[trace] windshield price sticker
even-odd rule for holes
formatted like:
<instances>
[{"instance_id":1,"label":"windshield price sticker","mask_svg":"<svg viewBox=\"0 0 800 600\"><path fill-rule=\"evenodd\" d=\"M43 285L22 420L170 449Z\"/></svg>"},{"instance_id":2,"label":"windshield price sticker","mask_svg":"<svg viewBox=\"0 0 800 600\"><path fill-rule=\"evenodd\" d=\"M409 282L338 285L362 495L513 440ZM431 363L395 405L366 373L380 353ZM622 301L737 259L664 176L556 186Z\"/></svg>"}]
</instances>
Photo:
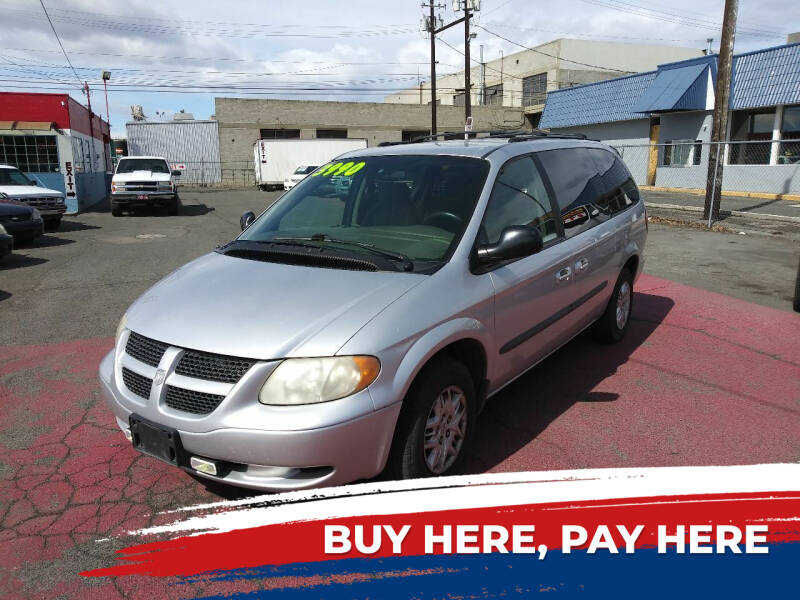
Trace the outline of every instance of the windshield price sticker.
<instances>
[{"instance_id":1,"label":"windshield price sticker","mask_svg":"<svg viewBox=\"0 0 800 600\"><path fill-rule=\"evenodd\" d=\"M328 177L339 176L350 177L354 175L365 166L365 162L360 162L356 163L351 161L352 162L342 162L330 163L322 167L310 176L321 176Z\"/></svg>"}]
</instances>

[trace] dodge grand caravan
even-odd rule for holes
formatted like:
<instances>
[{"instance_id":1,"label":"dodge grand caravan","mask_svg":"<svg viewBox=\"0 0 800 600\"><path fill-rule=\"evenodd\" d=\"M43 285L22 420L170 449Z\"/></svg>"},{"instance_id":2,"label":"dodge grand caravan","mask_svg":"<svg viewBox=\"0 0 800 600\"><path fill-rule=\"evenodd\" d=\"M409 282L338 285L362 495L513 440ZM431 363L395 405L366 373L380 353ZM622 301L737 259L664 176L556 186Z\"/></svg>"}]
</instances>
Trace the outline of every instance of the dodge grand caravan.
<instances>
[{"instance_id":1,"label":"dodge grand caravan","mask_svg":"<svg viewBox=\"0 0 800 600\"><path fill-rule=\"evenodd\" d=\"M401 144L350 152L317 169L258 217L245 212L239 237L175 271L142 295L119 321L114 350L103 359L99 371L102 390L120 428L138 450L206 478L261 490L285 490L344 483L375 476L386 469L391 476L406 478L456 473L475 434L478 416L486 400L585 329L608 342L620 341L629 326L634 282L642 269L646 229L645 209L629 172L613 150L599 143L573 137L533 133L454 141Z\"/></svg>"}]
</instances>

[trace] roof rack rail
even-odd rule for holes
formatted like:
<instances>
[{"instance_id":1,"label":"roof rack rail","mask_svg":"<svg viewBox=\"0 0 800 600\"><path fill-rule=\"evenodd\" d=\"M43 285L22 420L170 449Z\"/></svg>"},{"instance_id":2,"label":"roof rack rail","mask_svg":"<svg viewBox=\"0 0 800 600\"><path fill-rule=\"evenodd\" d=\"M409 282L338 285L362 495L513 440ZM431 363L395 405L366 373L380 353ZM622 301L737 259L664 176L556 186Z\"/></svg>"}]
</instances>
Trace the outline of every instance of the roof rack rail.
<instances>
[{"instance_id":1,"label":"roof rack rail","mask_svg":"<svg viewBox=\"0 0 800 600\"><path fill-rule=\"evenodd\" d=\"M435 134L421 136L408 141L392 142L382 142L377 146L382 147L415 143L419 143L427 141L433 141L443 137L460 141L467 132L471 139L502 138L507 138L509 143L527 141L539 138L572 139L588 139L585 134L575 133L552 133L548 130L539 129L535 129L531 131L519 130L510 131L498 130L481 130L469 132L459 131L446 131Z\"/></svg>"}]
</instances>

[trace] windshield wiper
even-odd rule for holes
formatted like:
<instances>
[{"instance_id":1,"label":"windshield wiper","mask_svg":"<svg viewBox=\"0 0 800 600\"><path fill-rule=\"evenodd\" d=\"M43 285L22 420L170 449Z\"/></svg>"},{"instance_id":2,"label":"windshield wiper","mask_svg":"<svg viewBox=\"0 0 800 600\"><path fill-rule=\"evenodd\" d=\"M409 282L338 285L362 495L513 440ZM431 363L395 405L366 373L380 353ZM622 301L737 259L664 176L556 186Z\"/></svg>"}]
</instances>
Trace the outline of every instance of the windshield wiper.
<instances>
[{"instance_id":1,"label":"windshield wiper","mask_svg":"<svg viewBox=\"0 0 800 600\"><path fill-rule=\"evenodd\" d=\"M414 271L414 266L413 261L406 255L401 253L384 250L372 244L364 242L345 240L334 238L327 234L321 233L316 233L307 238L273 238L271 241L282 243L292 243L303 246L312 247L322 247L305 242L318 242L322 241L330 243L358 247L387 258L393 261L402 263L402 269L405 271Z\"/></svg>"}]
</instances>

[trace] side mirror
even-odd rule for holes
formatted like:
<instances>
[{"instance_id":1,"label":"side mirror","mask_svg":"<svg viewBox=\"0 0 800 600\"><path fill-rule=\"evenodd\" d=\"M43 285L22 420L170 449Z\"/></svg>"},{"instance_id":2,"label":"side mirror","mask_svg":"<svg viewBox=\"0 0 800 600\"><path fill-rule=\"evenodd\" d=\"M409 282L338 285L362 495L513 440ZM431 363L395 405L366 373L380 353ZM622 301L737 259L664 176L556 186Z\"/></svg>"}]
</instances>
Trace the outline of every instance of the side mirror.
<instances>
[{"instance_id":1,"label":"side mirror","mask_svg":"<svg viewBox=\"0 0 800 600\"><path fill-rule=\"evenodd\" d=\"M171 173L172 176L180 176L182 175L182 171L180 170L173 170Z\"/></svg>"},{"instance_id":2,"label":"side mirror","mask_svg":"<svg viewBox=\"0 0 800 600\"><path fill-rule=\"evenodd\" d=\"M241 230L243 231L249 227L256 219L255 213L251 211L247 211L241 215L240 222Z\"/></svg>"},{"instance_id":3,"label":"side mirror","mask_svg":"<svg viewBox=\"0 0 800 600\"><path fill-rule=\"evenodd\" d=\"M499 241L494 244L484 244L477 249L477 262L482 265L489 266L500 262L522 258L539 252L543 247L543 241L539 229L531 226L523 225L512 225L503 229Z\"/></svg>"}]
</instances>

